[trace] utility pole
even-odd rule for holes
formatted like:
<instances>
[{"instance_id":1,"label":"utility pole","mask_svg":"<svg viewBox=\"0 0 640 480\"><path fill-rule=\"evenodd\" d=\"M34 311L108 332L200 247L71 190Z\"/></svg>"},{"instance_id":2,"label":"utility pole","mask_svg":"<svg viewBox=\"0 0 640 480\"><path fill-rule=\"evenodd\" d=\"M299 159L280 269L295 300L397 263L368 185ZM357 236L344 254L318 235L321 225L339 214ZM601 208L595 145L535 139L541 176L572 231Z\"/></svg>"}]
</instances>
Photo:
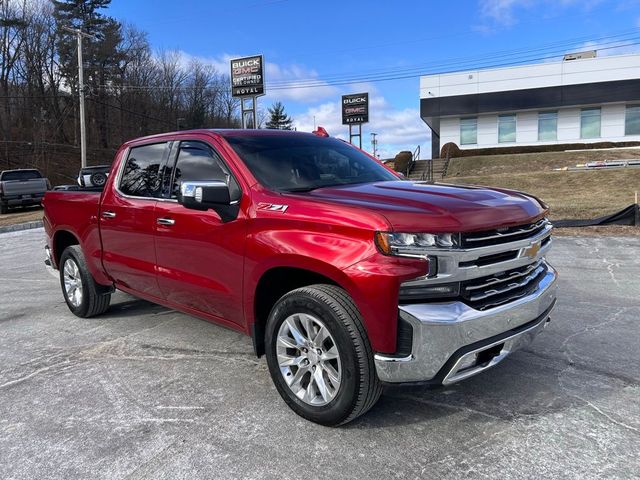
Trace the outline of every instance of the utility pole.
<instances>
[{"instance_id":1,"label":"utility pole","mask_svg":"<svg viewBox=\"0 0 640 480\"><path fill-rule=\"evenodd\" d=\"M86 143L86 131L85 108L84 86L83 65L83 60L82 41L83 37L88 38L95 38L94 36L77 29L66 27L61 27L65 30L76 35L77 41L78 63L78 77L79 99L80 130L81 142L81 167L83 168L87 166L87 160L86 156L87 152Z\"/></svg>"},{"instance_id":2,"label":"utility pole","mask_svg":"<svg viewBox=\"0 0 640 480\"><path fill-rule=\"evenodd\" d=\"M377 156L377 146L378 142L376 138L376 136L379 134L371 132L371 143L373 150L373 155L375 158L379 158Z\"/></svg>"}]
</instances>

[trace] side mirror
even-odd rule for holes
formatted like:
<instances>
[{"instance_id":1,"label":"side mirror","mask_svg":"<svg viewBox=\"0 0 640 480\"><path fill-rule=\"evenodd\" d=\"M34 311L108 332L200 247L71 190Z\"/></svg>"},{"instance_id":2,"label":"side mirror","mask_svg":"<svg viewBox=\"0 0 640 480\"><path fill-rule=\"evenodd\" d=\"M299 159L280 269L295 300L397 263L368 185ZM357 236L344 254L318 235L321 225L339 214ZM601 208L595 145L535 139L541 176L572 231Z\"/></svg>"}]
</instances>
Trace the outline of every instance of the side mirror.
<instances>
[{"instance_id":1,"label":"side mirror","mask_svg":"<svg viewBox=\"0 0 640 480\"><path fill-rule=\"evenodd\" d=\"M215 209L220 206L228 206L231 202L229 189L226 183L221 181L188 181L181 184L180 189L179 203L188 208L200 210Z\"/></svg>"},{"instance_id":2,"label":"side mirror","mask_svg":"<svg viewBox=\"0 0 640 480\"><path fill-rule=\"evenodd\" d=\"M186 208L203 211L211 209L217 212L221 219L225 223L234 220L238 217L239 211L239 201L232 201L228 185L222 181L186 181L181 184L178 202Z\"/></svg>"}]
</instances>

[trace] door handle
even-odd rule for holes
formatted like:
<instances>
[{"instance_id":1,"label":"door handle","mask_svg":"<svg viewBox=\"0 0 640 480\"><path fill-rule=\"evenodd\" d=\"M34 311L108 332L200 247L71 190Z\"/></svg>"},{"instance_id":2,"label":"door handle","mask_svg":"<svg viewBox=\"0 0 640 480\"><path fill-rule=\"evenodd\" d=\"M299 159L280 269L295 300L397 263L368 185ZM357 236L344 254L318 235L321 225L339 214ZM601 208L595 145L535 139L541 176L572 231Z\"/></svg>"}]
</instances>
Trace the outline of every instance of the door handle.
<instances>
[{"instance_id":1,"label":"door handle","mask_svg":"<svg viewBox=\"0 0 640 480\"><path fill-rule=\"evenodd\" d=\"M157 224L160 225L171 226L175 224L175 220L170 218L157 218Z\"/></svg>"},{"instance_id":2,"label":"door handle","mask_svg":"<svg viewBox=\"0 0 640 480\"><path fill-rule=\"evenodd\" d=\"M102 212L102 217L105 218L114 218L116 217L116 213L112 211L106 211Z\"/></svg>"}]
</instances>

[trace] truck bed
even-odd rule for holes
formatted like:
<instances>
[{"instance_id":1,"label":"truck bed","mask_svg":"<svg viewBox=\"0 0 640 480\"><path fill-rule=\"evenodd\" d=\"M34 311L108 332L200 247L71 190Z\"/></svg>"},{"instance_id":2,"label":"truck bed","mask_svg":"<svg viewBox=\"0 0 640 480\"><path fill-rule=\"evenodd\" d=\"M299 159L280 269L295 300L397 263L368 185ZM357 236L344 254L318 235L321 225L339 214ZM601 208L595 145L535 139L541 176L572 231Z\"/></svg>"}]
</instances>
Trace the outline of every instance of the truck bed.
<instances>
[{"instance_id":1,"label":"truck bed","mask_svg":"<svg viewBox=\"0 0 640 480\"><path fill-rule=\"evenodd\" d=\"M48 191L42 202L45 207L43 222L45 230L50 237L58 228L71 233L76 237L87 256L87 261L90 271L96 276L100 276L102 269L102 248L98 224L101 192L88 190L74 191ZM52 246L54 259L62 253L56 251L55 237Z\"/></svg>"}]
</instances>

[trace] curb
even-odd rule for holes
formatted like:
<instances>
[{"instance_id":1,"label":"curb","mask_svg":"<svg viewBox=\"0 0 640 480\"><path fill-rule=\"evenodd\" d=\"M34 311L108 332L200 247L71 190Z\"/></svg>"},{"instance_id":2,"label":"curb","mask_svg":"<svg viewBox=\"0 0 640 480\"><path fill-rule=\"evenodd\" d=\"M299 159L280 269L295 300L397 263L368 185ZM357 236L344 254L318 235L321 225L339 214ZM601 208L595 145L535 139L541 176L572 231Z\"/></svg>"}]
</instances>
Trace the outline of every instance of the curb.
<instances>
[{"instance_id":1,"label":"curb","mask_svg":"<svg viewBox=\"0 0 640 480\"><path fill-rule=\"evenodd\" d=\"M34 221L23 223L5 226L0 226L0 234L4 233L15 232L25 230L38 228L43 227L43 223L40 219L40 221Z\"/></svg>"}]
</instances>

